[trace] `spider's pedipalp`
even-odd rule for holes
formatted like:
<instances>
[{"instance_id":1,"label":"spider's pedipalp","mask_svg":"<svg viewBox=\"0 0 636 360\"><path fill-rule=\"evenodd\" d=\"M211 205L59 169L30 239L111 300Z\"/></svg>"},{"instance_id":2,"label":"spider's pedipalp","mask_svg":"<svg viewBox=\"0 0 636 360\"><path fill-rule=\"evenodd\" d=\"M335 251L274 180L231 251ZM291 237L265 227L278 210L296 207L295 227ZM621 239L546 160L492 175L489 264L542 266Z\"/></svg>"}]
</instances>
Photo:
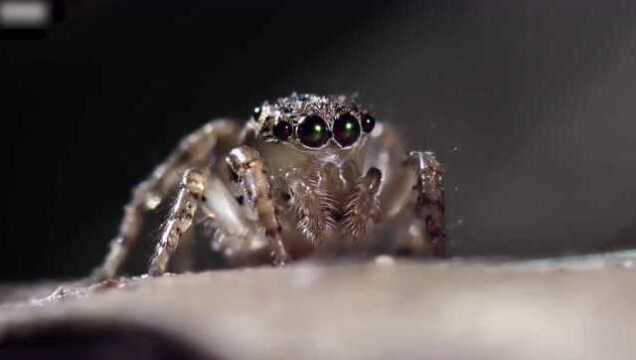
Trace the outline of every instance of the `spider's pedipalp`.
<instances>
[{"instance_id":1,"label":"spider's pedipalp","mask_svg":"<svg viewBox=\"0 0 636 360\"><path fill-rule=\"evenodd\" d=\"M417 200L415 208L415 214L423 221L425 228L428 240L431 246L433 256L439 258L446 257L446 242L447 232L445 222L444 188L443 187L442 178L444 171L441 165L432 152L426 152L414 151L410 153L405 165L415 168L418 176L416 181L415 188L417 192Z\"/></svg>"},{"instance_id":2,"label":"spider's pedipalp","mask_svg":"<svg viewBox=\"0 0 636 360\"><path fill-rule=\"evenodd\" d=\"M378 169L372 166L367 172L357 183L346 207L345 214L345 225L353 241L356 242L366 237L369 226L380 220L380 204L377 196L382 178L382 172Z\"/></svg>"},{"instance_id":3,"label":"spider's pedipalp","mask_svg":"<svg viewBox=\"0 0 636 360\"><path fill-rule=\"evenodd\" d=\"M248 146L243 145L232 150L226 159L226 161L231 171L236 177L248 205L256 212L260 225L264 228L272 252L274 264L280 266L285 265L289 260L289 256L283 243L281 227L273 200L271 183L266 170L265 165L258 152L254 149Z\"/></svg>"}]
</instances>

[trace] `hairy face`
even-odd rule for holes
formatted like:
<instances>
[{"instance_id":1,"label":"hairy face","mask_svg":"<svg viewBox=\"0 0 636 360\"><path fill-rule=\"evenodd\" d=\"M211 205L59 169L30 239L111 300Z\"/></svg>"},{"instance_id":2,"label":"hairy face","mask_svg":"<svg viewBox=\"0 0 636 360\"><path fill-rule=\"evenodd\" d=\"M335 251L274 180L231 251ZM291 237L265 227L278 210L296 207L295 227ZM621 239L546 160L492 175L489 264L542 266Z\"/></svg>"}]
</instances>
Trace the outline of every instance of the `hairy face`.
<instances>
[{"instance_id":1,"label":"hairy face","mask_svg":"<svg viewBox=\"0 0 636 360\"><path fill-rule=\"evenodd\" d=\"M342 149L351 149L362 143L364 138L374 129L375 119L349 97L343 95L337 96L319 96L311 94L293 94L288 97L281 98L272 104L266 102L262 106L255 109L253 116L257 131L258 137L267 142L283 143L292 145L296 148L307 151L323 149L327 147L334 147Z\"/></svg>"}]
</instances>

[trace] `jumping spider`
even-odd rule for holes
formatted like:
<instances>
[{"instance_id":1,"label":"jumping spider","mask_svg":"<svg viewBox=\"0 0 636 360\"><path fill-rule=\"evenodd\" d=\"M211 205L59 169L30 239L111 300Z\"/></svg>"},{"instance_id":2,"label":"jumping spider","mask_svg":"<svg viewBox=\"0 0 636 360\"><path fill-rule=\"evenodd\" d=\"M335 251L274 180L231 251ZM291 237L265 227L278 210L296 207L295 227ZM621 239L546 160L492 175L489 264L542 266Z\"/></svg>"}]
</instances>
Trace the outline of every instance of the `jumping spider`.
<instances>
[{"instance_id":1,"label":"jumping spider","mask_svg":"<svg viewBox=\"0 0 636 360\"><path fill-rule=\"evenodd\" d=\"M95 274L98 279L112 278L117 274L133 243L138 240L144 212L157 207L175 187L178 191L148 269L151 275L163 274L182 239L199 220L208 221L215 229L213 237L214 248L235 264L264 260L280 266L321 249L346 249L363 250L371 246L373 237L394 238L399 244L420 252L430 252L433 257L444 257L446 237L441 165L431 152L405 152L399 137L388 125L380 123L351 97L294 94L256 108L252 117L241 130L237 122L226 120L212 121L183 139L178 148L141 183L134 189L117 237L112 240L109 253Z\"/></svg>"}]
</instances>

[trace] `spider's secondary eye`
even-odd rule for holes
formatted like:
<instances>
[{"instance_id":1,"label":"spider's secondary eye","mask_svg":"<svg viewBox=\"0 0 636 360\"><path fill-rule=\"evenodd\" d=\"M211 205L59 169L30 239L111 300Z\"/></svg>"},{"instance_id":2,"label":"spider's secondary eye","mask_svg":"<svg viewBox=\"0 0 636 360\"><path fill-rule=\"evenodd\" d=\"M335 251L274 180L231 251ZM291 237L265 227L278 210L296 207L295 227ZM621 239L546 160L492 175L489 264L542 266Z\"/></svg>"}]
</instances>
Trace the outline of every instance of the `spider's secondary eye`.
<instances>
[{"instance_id":1,"label":"spider's secondary eye","mask_svg":"<svg viewBox=\"0 0 636 360\"><path fill-rule=\"evenodd\" d=\"M291 125L288 122L284 121L279 121L273 128L273 133L276 138L281 141L284 141L288 139L291 135L293 130Z\"/></svg>"},{"instance_id":2,"label":"spider's secondary eye","mask_svg":"<svg viewBox=\"0 0 636 360\"><path fill-rule=\"evenodd\" d=\"M345 114L338 117L334 122L333 127L334 137L339 144L344 147L350 146L355 143L358 139L360 135L360 125L357 119L353 116L349 114Z\"/></svg>"},{"instance_id":3,"label":"spider's secondary eye","mask_svg":"<svg viewBox=\"0 0 636 360\"><path fill-rule=\"evenodd\" d=\"M375 120L372 116L368 114L364 114L362 117L362 128L366 133L370 133L373 129L375 125Z\"/></svg>"},{"instance_id":4,"label":"spider's secondary eye","mask_svg":"<svg viewBox=\"0 0 636 360\"><path fill-rule=\"evenodd\" d=\"M320 147L328 141L331 135L326 123L319 115L310 115L300 121L297 128L297 135L302 144L309 147Z\"/></svg>"}]
</instances>

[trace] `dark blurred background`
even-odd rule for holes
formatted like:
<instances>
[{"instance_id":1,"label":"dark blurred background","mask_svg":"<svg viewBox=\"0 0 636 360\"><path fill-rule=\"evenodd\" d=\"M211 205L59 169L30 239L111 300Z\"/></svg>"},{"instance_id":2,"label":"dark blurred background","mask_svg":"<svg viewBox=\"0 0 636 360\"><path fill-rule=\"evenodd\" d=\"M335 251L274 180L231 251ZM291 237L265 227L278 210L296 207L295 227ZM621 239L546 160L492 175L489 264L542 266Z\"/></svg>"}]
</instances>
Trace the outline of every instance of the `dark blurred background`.
<instances>
[{"instance_id":1,"label":"dark blurred background","mask_svg":"<svg viewBox=\"0 0 636 360\"><path fill-rule=\"evenodd\" d=\"M452 254L460 256L555 256L636 247L636 3L625 1L498 0L361 2L327 1L163 1L83 0L64 3L65 19L51 28L42 41L2 41L0 49L1 113L5 164L3 168L5 204L0 245L0 281L83 276L102 260L110 238L115 234L130 188L162 160L182 136L213 117L232 116L245 119L260 102L293 92L360 93L362 101L370 105L381 120L395 123L413 148L435 150L446 164ZM153 239L146 239L141 258L146 258Z\"/></svg>"}]
</instances>

